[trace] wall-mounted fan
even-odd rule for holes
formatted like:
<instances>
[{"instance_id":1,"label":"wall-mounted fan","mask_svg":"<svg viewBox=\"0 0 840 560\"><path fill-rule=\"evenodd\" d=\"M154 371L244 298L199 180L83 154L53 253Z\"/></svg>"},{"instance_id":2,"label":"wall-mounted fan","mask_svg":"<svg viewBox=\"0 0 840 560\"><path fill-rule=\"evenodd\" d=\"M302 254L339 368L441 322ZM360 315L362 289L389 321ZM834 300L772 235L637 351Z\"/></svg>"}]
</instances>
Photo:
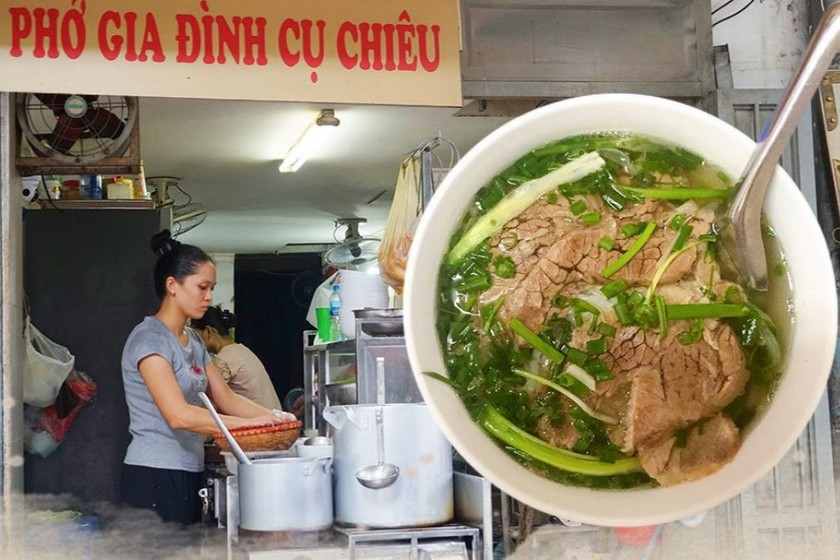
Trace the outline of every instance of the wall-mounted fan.
<instances>
[{"instance_id":1,"label":"wall-mounted fan","mask_svg":"<svg viewBox=\"0 0 840 560\"><path fill-rule=\"evenodd\" d=\"M171 230L174 238L193 229L203 223L207 216L207 209L203 204L192 201L192 197L180 187L180 179L173 177L158 176L146 178L146 182L152 197L158 208L171 210ZM175 188L183 193L187 198L186 202L177 205L169 193L170 188Z\"/></svg>"},{"instance_id":2,"label":"wall-mounted fan","mask_svg":"<svg viewBox=\"0 0 840 560\"><path fill-rule=\"evenodd\" d=\"M344 238L340 242L336 237L337 243L324 253L324 260L326 264L340 269L363 270L368 268L377 261L377 256L380 240L376 238L362 237L359 232L359 224L368 221L363 218L342 218L335 221L336 228L334 237L340 227L347 227Z\"/></svg>"},{"instance_id":3,"label":"wall-mounted fan","mask_svg":"<svg viewBox=\"0 0 840 560\"><path fill-rule=\"evenodd\" d=\"M16 113L18 126L32 154L28 156L21 151L18 158L18 168L23 167L29 175L50 172L130 172L137 173L139 166L139 135L137 123L138 100L133 97L101 95L41 93L24 93L16 95Z\"/></svg>"}]
</instances>

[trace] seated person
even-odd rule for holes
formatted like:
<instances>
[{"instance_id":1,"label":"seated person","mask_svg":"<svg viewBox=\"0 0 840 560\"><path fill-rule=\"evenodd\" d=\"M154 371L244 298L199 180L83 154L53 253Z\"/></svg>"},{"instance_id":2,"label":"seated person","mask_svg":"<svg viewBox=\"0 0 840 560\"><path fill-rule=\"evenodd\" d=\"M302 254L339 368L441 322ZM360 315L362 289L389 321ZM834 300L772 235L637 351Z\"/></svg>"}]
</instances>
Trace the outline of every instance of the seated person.
<instances>
[{"instance_id":1,"label":"seated person","mask_svg":"<svg viewBox=\"0 0 840 560\"><path fill-rule=\"evenodd\" d=\"M209 351L213 355L213 361L224 379L235 393L239 394L269 409L281 409L281 404L270 378L262 362L251 350L242 344L235 342L234 333L236 318L234 314L228 310L224 310L219 306L209 307L202 318L191 320L191 325L200 335Z\"/></svg>"}]
</instances>

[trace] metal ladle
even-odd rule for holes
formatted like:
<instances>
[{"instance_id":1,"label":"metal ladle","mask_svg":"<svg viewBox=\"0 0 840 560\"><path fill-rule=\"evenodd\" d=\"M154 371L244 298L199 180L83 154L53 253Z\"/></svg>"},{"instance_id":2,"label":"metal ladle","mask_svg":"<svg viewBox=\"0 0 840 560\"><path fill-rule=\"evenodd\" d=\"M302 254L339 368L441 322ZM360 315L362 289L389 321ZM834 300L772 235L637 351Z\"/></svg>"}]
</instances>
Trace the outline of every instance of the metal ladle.
<instances>
[{"instance_id":1,"label":"metal ladle","mask_svg":"<svg viewBox=\"0 0 840 560\"><path fill-rule=\"evenodd\" d=\"M251 465L252 463L222 421L209 398L202 390L197 394L208 410L228 442L234 455L239 462L243 464Z\"/></svg>"},{"instance_id":2,"label":"metal ladle","mask_svg":"<svg viewBox=\"0 0 840 560\"><path fill-rule=\"evenodd\" d=\"M765 196L779 160L799 121L840 47L840 4L834 3L826 10L816 28L800 66L777 108L766 135L757 145L738 182L739 187L724 216L714 225L722 243L724 263L737 276L741 277L751 288L761 291L767 291L767 265L761 229L761 212Z\"/></svg>"},{"instance_id":3,"label":"metal ladle","mask_svg":"<svg viewBox=\"0 0 840 560\"><path fill-rule=\"evenodd\" d=\"M357 470L356 477L359 483L370 489L381 489L390 486L397 480L400 470L396 465L384 462L384 439L383 416L384 392L384 358L378 356L376 369L377 381L377 407L375 411L377 458L377 464L363 467Z\"/></svg>"}]
</instances>

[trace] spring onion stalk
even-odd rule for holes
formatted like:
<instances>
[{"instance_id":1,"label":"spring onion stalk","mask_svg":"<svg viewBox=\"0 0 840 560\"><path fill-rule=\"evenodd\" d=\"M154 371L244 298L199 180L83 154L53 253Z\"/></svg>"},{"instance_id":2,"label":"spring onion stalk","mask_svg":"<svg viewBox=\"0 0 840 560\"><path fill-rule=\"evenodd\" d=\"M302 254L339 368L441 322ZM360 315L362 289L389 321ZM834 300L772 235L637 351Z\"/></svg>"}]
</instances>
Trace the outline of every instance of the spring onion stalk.
<instances>
[{"instance_id":1,"label":"spring onion stalk","mask_svg":"<svg viewBox=\"0 0 840 560\"><path fill-rule=\"evenodd\" d=\"M490 304L491 306L487 316L484 322L484 326L483 331L488 332L494 321L497 313L503 302L504 302L505 296L501 296L494 301L494 302Z\"/></svg>"},{"instance_id":2,"label":"spring onion stalk","mask_svg":"<svg viewBox=\"0 0 840 560\"><path fill-rule=\"evenodd\" d=\"M679 250L673 252L660 264L656 270L646 293L645 302L649 304L652 300L655 289L664 273L674 260L684 253L692 249L703 242L698 240L698 242L692 243Z\"/></svg>"},{"instance_id":3,"label":"spring onion stalk","mask_svg":"<svg viewBox=\"0 0 840 560\"><path fill-rule=\"evenodd\" d=\"M639 236L625 253L604 268L601 273L606 279L630 262L635 255L640 252L652 235L656 226L653 222L649 222Z\"/></svg>"},{"instance_id":4,"label":"spring onion stalk","mask_svg":"<svg viewBox=\"0 0 840 560\"><path fill-rule=\"evenodd\" d=\"M460 239L447 256L447 262L451 264L459 262L477 245L492 235L500 231L503 226L537 201L540 197L560 185L577 181L604 167L605 161L595 152L589 152L541 177L525 182L509 193L497 204L483 215L476 222Z\"/></svg>"},{"instance_id":5,"label":"spring onion stalk","mask_svg":"<svg viewBox=\"0 0 840 560\"><path fill-rule=\"evenodd\" d=\"M714 303L698 304L666 304L664 307L668 320L689 319L718 318L723 318L744 317L750 314L750 310L746 305L736 304Z\"/></svg>"},{"instance_id":6,"label":"spring onion stalk","mask_svg":"<svg viewBox=\"0 0 840 560\"><path fill-rule=\"evenodd\" d=\"M520 336L530 345L550 360L558 364L562 364L565 359L564 355L560 351L553 347L516 318L512 318L508 324L513 331Z\"/></svg>"},{"instance_id":7,"label":"spring onion stalk","mask_svg":"<svg viewBox=\"0 0 840 560\"><path fill-rule=\"evenodd\" d=\"M568 363L564 369L563 372L578 380L590 390L594 390L596 385L596 379L592 376L581 367L571 363Z\"/></svg>"},{"instance_id":8,"label":"spring onion stalk","mask_svg":"<svg viewBox=\"0 0 840 560\"><path fill-rule=\"evenodd\" d=\"M731 189L688 188L640 188L636 187L622 186L622 189L645 197L650 199L671 200L706 199L724 199L730 197Z\"/></svg>"},{"instance_id":9,"label":"spring onion stalk","mask_svg":"<svg viewBox=\"0 0 840 560\"><path fill-rule=\"evenodd\" d=\"M498 412L495 408L487 406L477 419L480 426L491 435L521 452L537 460L562 470L590 476L610 476L642 471L641 463L638 458L623 458L611 463L602 461L590 456L576 453L550 444L528 433L516 426Z\"/></svg>"},{"instance_id":10,"label":"spring onion stalk","mask_svg":"<svg viewBox=\"0 0 840 560\"><path fill-rule=\"evenodd\" d=\"M657 294L653 298L660 328L660 339L666 339L668 331L667 314L666 306L662 297L663 296Z\"/></svg>"},{"instance_id":11,"label":"spring onion stalk","mask_svg":"<svg viewBox=\"0 0 840 560\"><path fill-rule=\"evenodd\" d=\"M514 369L513 373L549 387L559 392L571 400L582 409L585 413L594 418L608 424L617 424L618 420L609 416L600 413L592 408L576 395L565 388L553 382L533 373L518 369Z\"/></svg>"}]
</instances>

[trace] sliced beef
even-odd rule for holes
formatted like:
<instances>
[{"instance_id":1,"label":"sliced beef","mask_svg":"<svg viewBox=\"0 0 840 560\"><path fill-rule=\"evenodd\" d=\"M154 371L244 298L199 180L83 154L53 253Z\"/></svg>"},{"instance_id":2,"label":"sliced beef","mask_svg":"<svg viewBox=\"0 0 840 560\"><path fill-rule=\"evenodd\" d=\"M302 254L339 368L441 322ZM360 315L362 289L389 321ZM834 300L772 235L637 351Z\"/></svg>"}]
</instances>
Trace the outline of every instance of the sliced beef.
<instances>
[{"instance_id":1,"label":"sliced beef","mask_svg":"<svg viewBox=\"0 0 840 560\"><path fill-rule=\"evenodd\" d=\"M650 445L699 420L716 414L735 399L743 390L748 379L743 354L734 332L724 323L708 320L703 339L688 345L682 344L677 337L683 327L678 321L673 323L666 338L660 341L658 333L641 331L637 328L622 329L617 332L605 361L616 375L616 380L608 383L627 382L625 378L630 377L627 407L623 420L626 430L624 441L618 442L627 453Z\"/></svg>"},{"instance_id":2,"label":"sliced beef","mask_svg":"<svg viewBox=\"0 0 840 560\"><path fill-rule=\"evenodd\" d=\"M640 448L638 455L645 471L665 487L702 478L717 471L734 457L740 446L739 430L732 420L721 414L692 426L684 437L684 443L676 436L668 437L648 447Z\"/></svg>"}]
</instances>

